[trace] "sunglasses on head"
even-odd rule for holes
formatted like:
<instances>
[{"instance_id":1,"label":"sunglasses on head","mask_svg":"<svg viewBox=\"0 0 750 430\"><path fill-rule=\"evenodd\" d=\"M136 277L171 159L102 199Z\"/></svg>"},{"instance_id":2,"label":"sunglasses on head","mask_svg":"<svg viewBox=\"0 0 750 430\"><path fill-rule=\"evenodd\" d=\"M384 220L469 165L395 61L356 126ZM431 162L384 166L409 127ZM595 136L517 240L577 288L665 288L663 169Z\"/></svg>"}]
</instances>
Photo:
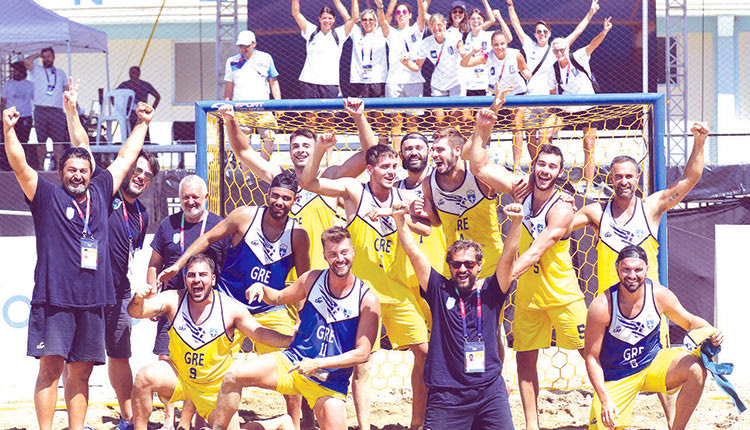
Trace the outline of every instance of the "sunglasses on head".
<instances>
[{"instance_id":1,"label":"sunglasses on head","mask_svg":"<svg viewBox=\"0 0 750 430\"><path fill-rule=\"evenodd\" d=\"M139 167L135 167L133 171L133 176L140 176L142 173L147 181L151 181L154 177L154 176L151 172L143 170L143 169Z\"/></svg>"},{"instance_id":2,"label":"sunglasses on head","mask_svg":"<svg viewBox=\"0 0 750 430\"><path fill-rule=\"evenodd\" d=\"M396 15L404 15L408 14L409 11L406 9L398 9L394 11L395 16Z\"/></svg>"},{"instance_id":3,"label":"sunglasses on head","mask_svg":"<svg viewBox=\"0 0 750 430\"><path fill-rule=\"evenodd\" d=\"M469 260L465 261L452 261L448 264L454 269L459 269L463 266L470 270L477 266L478 262L472 260Z\"/></svg>"}]
</instances>

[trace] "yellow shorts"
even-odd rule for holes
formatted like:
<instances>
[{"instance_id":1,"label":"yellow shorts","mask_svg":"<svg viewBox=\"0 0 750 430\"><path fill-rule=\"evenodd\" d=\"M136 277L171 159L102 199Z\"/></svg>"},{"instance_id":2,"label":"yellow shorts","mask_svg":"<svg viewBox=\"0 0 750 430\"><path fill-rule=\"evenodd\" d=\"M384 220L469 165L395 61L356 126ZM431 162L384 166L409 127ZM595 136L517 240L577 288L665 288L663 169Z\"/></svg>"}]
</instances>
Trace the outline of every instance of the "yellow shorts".
<instances>
[{"instance_id":1,"label":"yellow shorts","mask_svg":"<svg viewBox=\"0 0 750 430\"><path fill-rule=\"evenodd\" d=\"M423 343L427 343L429 340L425 314L416 297L410 297L407 301L399 303L380 303L381 315L381 322L385 327L391 344L394 349L402 349L412 345Z\"/></svg>"},{"instance_id":2,"label":"yellow shorts","mask_svg":"<svg viewBox=\"0 0 750 430\"><path fill-rule=\"evenodd\" d=\"M557 347L573 350L584 348L584 335L587 310L584 298L566 305L544 309L532 309L516 307L514 319L512 323L512 329L514 336L513 350L518 351L528 351L546 348L551 346L552 328L555 327Z\"/></svg>"},{"instance_id":3,"label":"yellow shorts","mask_svg":"<svg viewBox=\"0 0 750 430\"><path fill-rule=\"evenodd\" d=\"M296 319L296 309L289 307L256 315L253 316L261 325L286 335L292 335L294 331L294 327ZM277 351L281 351L285 348L277 348L266 345L259 342L254 342L253 351L260 355Z\"/></svg>"},{"instance_id":4,"label":"yellow shorts","mask_svg":"<svg viewBox=\"0 0 750 430\"><path fill-rule=\"evenodd\" d=\"M615 404L618 412L616 423L617 428L627 427L631 425L633 406L638 392L667 392L666 385L666 375L671 364L677 357L688 353L684 350L677 348L667 348L659 351L657 355L648 367L634 374L618 380L605 382L605 388ZM601 405L598 395L594 392L590 417L589 430L606 429L600 422L601 412Z\"/></svg>"},{"instance_id":5,"label":"yellow shorts","mask_svg":"<svg viewBox=\"0 0 750 430\"><path fill-rule=\"evenodd\" d=\"M331 397L346 402L346 395L327 388L302 375L297 372L289 372L294 366L287 356L281 352L273 352L276 359L277 366L276 370L277 374L277 388L274 390L282 394L291 395L302 395L306 400L312 410L320 398L327 397Z\"/></svg>"},{"instance_id":6,"label":"yellow shorts","mask_svg":"<svg viewBox=\"0 0 750 430\"><path fill-rule=\"evenodd\" d=\"M214 382L205 384L196 384L180 378L178 374L178 381L171 397L167 402L172 403L178 401L182 401L190 399L194 404L199 415L208 421L210 415L216 408L218 395L221 387L222 378Z\"/></svg>"}]
</instances>

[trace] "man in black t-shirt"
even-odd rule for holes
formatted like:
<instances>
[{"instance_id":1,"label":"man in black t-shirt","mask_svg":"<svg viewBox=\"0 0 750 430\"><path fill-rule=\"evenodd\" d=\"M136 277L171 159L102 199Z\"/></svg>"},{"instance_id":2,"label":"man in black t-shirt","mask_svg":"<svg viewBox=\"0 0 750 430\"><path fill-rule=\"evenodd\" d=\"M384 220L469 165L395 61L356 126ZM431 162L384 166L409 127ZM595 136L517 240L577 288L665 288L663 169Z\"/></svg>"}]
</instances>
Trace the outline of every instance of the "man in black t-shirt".
<instances>
[{"instance_id":1,"label":"man in black t-shirt","mask_svg":"<svg viewBox=\"0 0 750 430\"><path fill-rule=\"evenodd\" d=\"M76 430L83 428L88 402L88 379L94 365L105 363L105 334L104 307L115 302L110 268L107 214L113 196L140 152L148 125L153 116L153 108L142 103L137 109L139 121L113 162L106 170L92 176L95 167L89 152L81 148L68 148L61 157L58 170L62 187L43 178L27 164L22 147L13 129L20 115L13 106L2 113L7 157L30 207L35 228L37 260L34 277L35 283L31 303L27 355L40 358L40 365L35 387L35 408L40 428L51 428L57 397L57 383L67 361L67 377L65 385L69 427ZM68 124L79 121L77 115L67 115Z\"/></svg>"},{"instance_id":2,"label":"man in black t-shirt","mask_svg":"<svg viewBox=\"0 0 750 430\"><path fill-rule=\"evenodd\" d=\"M116 89L129 89L134 91L135 95L134 103L142 102L147 104L149 95L153 96L154 100L151 106L156 109L160 101L161 97L157 90L148 82L140 79L141 71L138 66L134 66L129 69L129 75L130 79L121 83ZM137 118L134 111L129 118L130 124L132 129L137 121ZM145 140L146 142L150 142L150 134L147 132Z\"/></svg>"},{"instance_id":3,"label":"man in black t-shirt","mask_svg":"<svg viewBox=\"0 0 750 430\"><path fill-rule=\"evenodd\" d=\"M394 206L392 215L397 225L400 244L412 264L420 285L420 292L430 307L433 323L424 375L428 391L424 430L451 429L514 429L507 394L501 373L502 366L497 347L497 329L503 306L512 278L512 266L518 248L523 210L521 204L505 205L504 212L513 220L494 274L487 279L476 279L482 268L483 253L479 244L469 240L457 240L448 248L446 258L452 278L447 279L434 269L420 249L407 224L404 220L406 209ZM481 317L476 310L481 306Z\"/></svg>"}]
</instances>

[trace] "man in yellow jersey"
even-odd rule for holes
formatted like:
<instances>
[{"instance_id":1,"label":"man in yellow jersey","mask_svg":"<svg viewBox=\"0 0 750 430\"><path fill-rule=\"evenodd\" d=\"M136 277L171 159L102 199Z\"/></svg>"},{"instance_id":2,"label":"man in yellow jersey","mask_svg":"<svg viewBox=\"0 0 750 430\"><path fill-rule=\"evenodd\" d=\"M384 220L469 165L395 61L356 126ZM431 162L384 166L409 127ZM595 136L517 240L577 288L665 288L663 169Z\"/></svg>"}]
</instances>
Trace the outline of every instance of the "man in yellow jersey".
<instances>
[{"instance_id":1,"label":"man in yellow jersey","mask_svg":"<svg viewBox=\"0 0 750 430\"><path fill-rule=\"evenodd\" d=\"M537 396L539 383L536 368L538 350L550 346L553 325L556 332L557 345L564 348L582 350L586 313L585 301L576 276L569 251L571 226L574 214L573 207L570 202L562 200L561 195L555 184L563 168L563 157L559 148L549 145L541 145L532 166L531 179L532 191L523 201L524 217L519 249L520 254L513 267L513 276L518 278L515 300L516 307L513 328L519 383L527 430L539 428L538 419ZM476 128L470 155L472 166L478 178L494 186L505 174L497 174L500 167L488 162L482 144L488 136L498 116L487 108L477 114Z\"/></svg>"},{"instance_id":2,"label":"man in yellow jersey","mask_svg":"<svg viewBox=\"0 0 750 430\"><path fill-rule=\"evenodd\" d=\"M650 262L648 275L650 279L659 279L658 264L658 234L659 224L665 212L680 202L697 183L701 177L704 163L704 144L710 130L705 123L696 122L691 129L694 136L694 145L681 178L664 190L656 192L642 199L637 196L637 190L640 179L640 174L637 162L631 157L622 155L614 158L610 165L609 179L615 193L611 200L593 203L582 207L574 217L573 230L589 225L597 230L599 238L597 245L597 264L598 294L619 282L615 265L617 255L626 245L640 245L646 252ZM674 417L674 397L663 393L658 393L668 422L672 422ZM668 328L666 321L662 321L662 346L668 346Z\"/></svg>"},{"instance_id":3,"label":"man in yellow jersey","mask_svg":"<svg viewBox=\"0 0 750 430\"><path fill-rule=\"evenodd\" d=\"M166 290L157 294L155 288L148 286L136 292L128 306L128 313L135 318L149 318L159 315L166 315L172 323L169 330L170 346L169 362L160 360L144 367L139 371L135 379L133 394L134 424L136 430L146 430L153 405L154 391L165 401L192 400L199 414L212 425L214 417L212 413L216 408L216 402L223 378L233 361L233 355L239 350L239 344L234 340L238 330L248 337L276 347L287 347L293 336L284 335L262 326L250 315L242 304L214 289L216 283L215 264L212 259L204 254L198 254L187 260L185 281L186 291ZM293 428L290 417L286 415L278 418L262 422L249 423L245 429L272 429L287 430ZM231 428L239 429L239 418L235 413Z\"/></svg>"},{"instance_id":4,"label":"man in yellow jersey","mask_svg":"<svg viewBox=\"0 0 750 430\"><path fill-rule=\"evenodd\" d=\"M335 135L325 133L315 145L311 159L304 168L300 180L300 185L309 191L342 199L346 211L348 227L357 256L352 269L355 275L372 283L381 305L381 316L393 348L410 348L415 356L415 364L412 373L412 384L418 387L412 391L416 397L413 402L421 406L412 417L412 426L423 425L425 399L420 397L426 393L422 372L427 352L428 333L423 312L419 304L417 291L407 283L409 261L404 252L397 252L399 245L395 224L392 217L383 217L373 220L368 216L372 210L404 201L408 204L419 198L415 193L394 188L398 158L396 151L388 145L378 144L366 151L367 172L371 179L366 185L352 178L329 179L317 176L318 167L327 150L335 144ZM418 219L415 223L410 215L407 220L413 225L412 230L427 236L431 230L426 219ZM358 366L354 372L369 375L369 360L367 364Z\"/></svg>"}]
</instances>

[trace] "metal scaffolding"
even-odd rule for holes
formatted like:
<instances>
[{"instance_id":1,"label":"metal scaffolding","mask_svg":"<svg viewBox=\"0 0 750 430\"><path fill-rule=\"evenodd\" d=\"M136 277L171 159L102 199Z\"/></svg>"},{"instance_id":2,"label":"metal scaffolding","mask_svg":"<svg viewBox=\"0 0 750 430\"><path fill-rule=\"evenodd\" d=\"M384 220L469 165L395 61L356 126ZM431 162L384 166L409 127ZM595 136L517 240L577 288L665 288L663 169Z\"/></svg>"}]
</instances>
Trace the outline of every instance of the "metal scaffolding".
<instances>
[{"instance_id":1,"label":"metal scaffolding","mask_svg":"<svg viewBox=\"0 0 750 430\"><path fill-rule=\"evenodd\" d=\"M666 56L666 137L665 141L667 158L667 166L683 165L686 163L688 127L687 112L687 13L686 0L666 0L665 22L666 26L665 42Z\"/></svg>"},{"instance_id":2,"label":"metal scaffolding","mask_svg":"<svg viewBox=\"0 0 750 430\"><path fill-rule=\"evenodd\" d=\"M235 54L235 43L238 31L238 20L237 16L238 10L238 5L237 0L217 0L216 3L216 72L216 99L223 99L224 69L226 59Z\"/></svg>"}]
</instances>

